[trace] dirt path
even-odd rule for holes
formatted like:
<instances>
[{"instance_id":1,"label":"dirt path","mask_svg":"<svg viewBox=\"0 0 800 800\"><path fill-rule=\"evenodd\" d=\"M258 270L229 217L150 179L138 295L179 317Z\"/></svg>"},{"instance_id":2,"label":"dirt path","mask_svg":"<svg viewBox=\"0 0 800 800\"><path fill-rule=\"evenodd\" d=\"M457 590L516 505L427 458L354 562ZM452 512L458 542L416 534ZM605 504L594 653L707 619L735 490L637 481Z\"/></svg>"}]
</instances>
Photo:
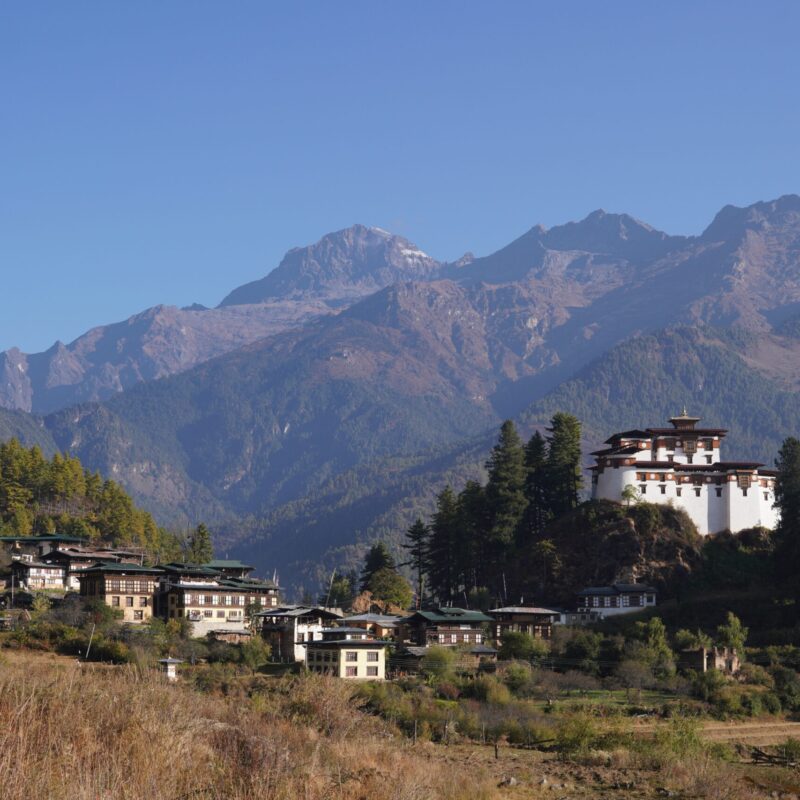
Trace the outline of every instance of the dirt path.
<instances>
[{"instance_id":1,"label":"dirt path","mask_svg":"<svg viewBox=\"0 0 800 800\"><path fill-rule=\"evenodd\" d=\"M764 746L782 743L789 738L800 739L800 722L780 720L770 721L752 721L727 723L719 722L708 722L703 724L700 732L702 737L708 741L715 742L741 743L759 746Z\"/></svg>"}]
</instances>

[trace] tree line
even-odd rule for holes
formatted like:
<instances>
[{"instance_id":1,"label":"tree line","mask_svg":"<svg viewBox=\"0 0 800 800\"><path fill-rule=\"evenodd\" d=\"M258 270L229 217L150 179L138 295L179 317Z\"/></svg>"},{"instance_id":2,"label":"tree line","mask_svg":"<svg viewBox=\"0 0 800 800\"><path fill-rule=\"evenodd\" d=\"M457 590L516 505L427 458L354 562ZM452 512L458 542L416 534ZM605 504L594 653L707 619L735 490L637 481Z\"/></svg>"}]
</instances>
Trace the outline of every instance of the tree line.
<instances>
[{"instance_id":1,"label":"tree line","mask_svg":"<svg viewBox=\"0 0 800 800\"><path fill-rule=\"evenodd\" d=\"M572 414L557 412L543 434L537 430L526 443L521 439L512 420L504 421L497 441L486 463L488 479L485 485L470 480L458 495L448 486L437 497L435 511L428 522L418 518L407 532L404 544L415 579L417 597L447 604L483 605L487 602L505 602L518 599L533 590L532 573L537 575L537 586L541 585L540 576L553 570L558 555L553 543L543 538L547 525L554 519L575 509L579 505L582 485L581 460L581 424Z\"/></svg>"},{"instance_id":2,"label":"tree line","mask_svg":"<svg viewBox=\"0 0 800 800\"><path fill-rule=\"evenodd\" d=\"M0 444L0 535L30 536L60 533L115 545L141 547L152 560L165 561L184 558L201 562L214 557L210 534L204 524L187 534L177 534L158 526L150 513L136 507L132 499L119 484L83 467L80 460L67 454L56 453L52 458L45 457L38 445L26 449L15 438Z\"/></svg>"}]
</instances>

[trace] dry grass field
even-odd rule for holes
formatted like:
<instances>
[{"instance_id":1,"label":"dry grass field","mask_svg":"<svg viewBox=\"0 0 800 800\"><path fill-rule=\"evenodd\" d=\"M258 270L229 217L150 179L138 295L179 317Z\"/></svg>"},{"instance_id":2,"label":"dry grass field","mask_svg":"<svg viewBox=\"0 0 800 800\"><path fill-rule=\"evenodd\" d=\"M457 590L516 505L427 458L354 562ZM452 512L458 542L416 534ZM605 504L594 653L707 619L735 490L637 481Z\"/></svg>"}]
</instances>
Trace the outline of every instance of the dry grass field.
<instances>
[{"instance_id":1,"label":"dry grass field","mask_svg":"<svg viewBox=\"0 0 800 800\"><path fill-rule=\"evenodd\" d=\"M496 798L616 798L697 797L731 800L793 795L800 790L794 771L758 769L724 761L704 750L681 754L656 748L648 755L622 748L607 752L592 752L570 760L538 751L501 747L497 759L493 748L470 744L411 744L378 719L359 711L350 687L337 680L314 676L297 679L263 678L263 691L253 680L227 695L200 692L187 684L169 685L153 671L77 663L74 659L19 651L0 654L0 796L5 800L44 798L85 800L193 800L263 798L271 800L429 800L492 800Z\"/></svg>"}]
</instances>

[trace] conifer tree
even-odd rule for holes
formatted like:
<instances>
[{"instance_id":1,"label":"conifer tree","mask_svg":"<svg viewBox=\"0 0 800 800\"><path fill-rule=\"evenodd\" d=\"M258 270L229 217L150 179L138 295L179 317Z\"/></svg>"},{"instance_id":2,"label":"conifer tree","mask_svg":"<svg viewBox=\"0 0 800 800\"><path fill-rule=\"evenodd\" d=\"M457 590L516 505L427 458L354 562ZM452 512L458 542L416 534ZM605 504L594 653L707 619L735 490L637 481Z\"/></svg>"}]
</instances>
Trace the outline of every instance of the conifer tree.
<instances>
[{"instance_id":1,"label":"conifer tree","mask_svg":"<svg viewBox=\"0 0 800 800\"><path fill-rule=\"evenodd\" d=\"M486 586L488 582L487 541L489 526L484 488L476 481L472 480L467 482L458 497L458 533L459 539L456 555L458 572L464 585L473 590Z\"/></svg>"},{"instance_id":2,"label":"conifer tree","mask_svg":"<svg viewBox=\"0 0 800 800\"><path fill-rule=\"evenodd\" d=\"M213 547L209 530L202 522L194 530L189 538L188 559L191 563L202 564L210 562L213 558Z\"/></svg>"},{"instance_id":3,"label":"conifer tree","mask_svg":"<svg viewBox=\"0 0 800 800\"><path fill-rule=\"evenodd\" d=\"M547 490L547 444L540 432L536 431L525 446L525 465L526 469L525 492L527 505L520 531L520 543L530 542L540 535L551 518L551 513Z\"/></svg>"},{"instance_id":4,"label":"conifer tree","mask_svg":"<svg viewBox=\"0 0 800 800\"><path fill-rule=\"evenodd\" d=\"M360 591L364 591L368 590L369 582L373 574L384 568L395 570L395 562L384 542L380 541L374 544L366 554L362 571L361 578Z\"/></svg>"},{"instance_id":5,"label":"conifer tree","mask_svg":"<svg viewBox=\"0 0 800 800\"><path fill-rule=\"evenodd\" d=\"M437 496L437 507L432 520L428 551L428 563L426 571L428 573L432 592L441 602L451 602L457 593L456 572L456 554L458 545L459 519L457 499L449 485Z\"/></svg>"},{"instance_id":6,"label":"conifer tree","mask_svg":"<svg viewBox=\"0 0 800 800\"><path fill-rule=\"evenodd\" d=\"M557 412L553 417L548 431L547 476L549 503L553 516L558 517L576 508L579 501L579 492L582 486L581 459L581 426L579 420L572 415L564 412Z\"/></svg>"},{"instance_id":7,"label":"conifer tree","mask_svg":"<svg viewBox=\"0 0 800 800\"><path fill-rule=\"evenodd\" d=\"M512 421L507 420L502 425L498 442L495 446L486 465L489 475L485 492L487 512L490 524L488 542L489 551L488 556L493 568L492 580L498 590L504 568L528 503L525 493L526 474L525 453L520 438Z\"/></svg>"},{"instance_id":8,"label":"conifer tree","mask_svg":"<svg viewBox=\"0 0 800 800\"><path fill-rule=\"evenodd\" d=\"M775 497L780 517L776 532L776 555L778 572L787 582L787 587L795 596L795 618L800 620L800 440L790 436L784 441L776 461L777 473L775 488Z\"/></svg>"},{"instance_id":9,"label":"conifer tree","mask_svg":"<svg viewBox=\"0 0 800 800\"><path fill-rule=\"evenodd\" d=\"M410 558L409 562L417 577L416 587L418 604L422 603L424 588L424 578L430 534L429 530L420 517L413 524L406 532L406 542L401 546L409 552Z\"/></svg>"}]
</instances>

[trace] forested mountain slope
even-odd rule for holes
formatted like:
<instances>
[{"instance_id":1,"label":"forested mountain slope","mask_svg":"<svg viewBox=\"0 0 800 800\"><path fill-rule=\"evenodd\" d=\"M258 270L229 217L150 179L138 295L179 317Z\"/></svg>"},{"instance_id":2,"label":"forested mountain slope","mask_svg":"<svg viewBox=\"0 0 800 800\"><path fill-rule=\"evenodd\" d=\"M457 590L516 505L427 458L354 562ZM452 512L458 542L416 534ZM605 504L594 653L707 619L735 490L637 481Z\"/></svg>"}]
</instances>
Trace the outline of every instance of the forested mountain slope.
<instances>
[{"instance_id":1,"label":"forested mountain slope","mask_svg":"<svg viewBox=\"0 0 800 800\"><path fill-rule=\"evenodd\" d=\"M562 409L583 418L589 441L602 441L612 430L659 423L685 405L711 423L732 428L727 454L770 461L781 439L799 426L794 392L800 382L800 197L789 196L743 209L724 208L700 237L671 237L629 217L596 212L584 220L547 230L537 227L493 255L449 265L434 262L400 237L357 226L289 254L274 278L247 289L243 299L340 304L334 313L314 318L165 379L146 381L100 404L86 404L48 415L43 422L58 447L76 453L90 466L117 478L164 521L217 520L222 540L258 563L288 565L298 575L325 552L331 565L357 541L380 535L400 536L412 512L426 506L444 481L478 476L498 423L507 416L522 420L524 434ZM39 425L20 416L5 418L33 433ZM221 311L257 307L227 304ZM358 299L387 280L391 284Z\"/></svg>"}]
</instances>

